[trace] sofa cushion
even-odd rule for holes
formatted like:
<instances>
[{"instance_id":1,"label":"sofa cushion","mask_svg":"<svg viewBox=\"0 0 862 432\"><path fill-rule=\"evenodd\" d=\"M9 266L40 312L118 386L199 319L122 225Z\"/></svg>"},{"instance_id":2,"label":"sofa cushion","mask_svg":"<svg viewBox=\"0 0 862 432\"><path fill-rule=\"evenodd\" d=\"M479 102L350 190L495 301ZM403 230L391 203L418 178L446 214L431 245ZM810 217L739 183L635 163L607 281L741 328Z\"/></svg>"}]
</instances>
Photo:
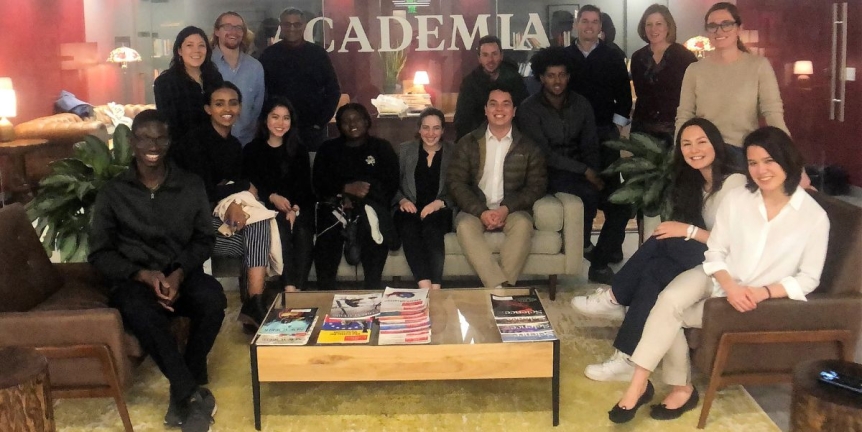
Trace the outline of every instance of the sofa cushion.
<instances>
[{"instance_id":1,"label":"sofa cushion","mask_svg":"<svg viewBox=\"0 0 862 432\"><path fill-rule=\"evenodd\" d=\"M533 210L534 224L537 230L542 231L549 231L558 232L562 230L563 226L563 210L562 203L555 197L550 195L546 195L534 203Z\"/></svg>"},{"instance_id":2,"label":"sofa cushion","mask_svg":"<svg viewBox=\"0 0 862 432\"><path fill-rule=\"evenodd\" d=\"M532 240L530 254L537 254L550 255L560 253L562 248L562 236L559 232L534 230ZM462 249L455 233L447 233L444 238L446 255L464 255ZM501 249L505 236L503 232L486 232L484 235L486 240L489 244L493 253L499 253Z\"/></svg>"},{"instance_id":3,"label":"sofa cushion","mask_svg":"<svg viewBox=\"0 0 862 432\"><path fill-rule=\"evenodd\" d=\"M31 310L37 311L50 310L77 310L103 308L108 307L108 300L104 293L97 289L87 284L71 282L66 284L46 300Z\"/></svg>"},{"instance_id":4,"label":"sofa cushion","mask_svg":"<svg viewBox=\"0 0 862 432\"><path fill-rule=\"evenodd\" d=\"M0 266L3 270L0 274L0 306L0 312L26 312L46 299L60 288L62 281L59 273L52 265L37 235L20 204L0 208Z\"/></svg>"}]
</instances>

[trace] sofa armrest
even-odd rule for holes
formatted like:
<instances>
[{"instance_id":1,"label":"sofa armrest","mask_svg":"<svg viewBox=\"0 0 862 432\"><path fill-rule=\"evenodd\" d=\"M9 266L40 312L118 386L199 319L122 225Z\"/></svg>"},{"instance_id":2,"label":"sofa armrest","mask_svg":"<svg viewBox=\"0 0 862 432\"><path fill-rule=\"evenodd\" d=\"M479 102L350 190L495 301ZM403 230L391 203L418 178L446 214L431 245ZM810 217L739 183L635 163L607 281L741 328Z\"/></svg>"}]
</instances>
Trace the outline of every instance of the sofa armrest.
<instances>
[{"instance_id":1,"label":"sofa armrest","mask_svg":"<svg viewBox=\"0 0 862 432\"><path fill-rule=\"evenodd\" d=\"M0 313L0 346L64 346L80 344L106 344L111 350L115 364L122 369L128 367L127 351L124 342L124 327L118 310L111 308L98 308L100 309L66 310ZM124 375L121 370L120 377Z\"/></svg>"},{"instance_id":2,"label":"sofa armrest","mask_svg":"<svg viewBox=\"0 0 862 432\"><path fill-rule=\"evenodd\" d=\"M573 275L582 273L583 259L584 236L583 232L584 220L583 204L581 199L575 195L564 193L556 193L555 196L562 203L563 209L563 227L562 231L563 249L565 256L565 274Z\"/></svg>"},{"instance_id":3,"label":"sofa armrest","mask_svg":"<svg viewBox=\"0 0 862 432\"><path fill-rule=\"evenodd\" d=\"M757 305L755 310L744 313L738 312L727 302L726 298L712 298L705 301L703 315L703 325L696 354L696 364L701 365L711 364L717 350L722 334L732 332L747 332L846 329L857 336L862 326L862 296L858 293L836 295L811 295L806 302L787 299L777 299L765 301Z\"/></svg>"}]
</instances>

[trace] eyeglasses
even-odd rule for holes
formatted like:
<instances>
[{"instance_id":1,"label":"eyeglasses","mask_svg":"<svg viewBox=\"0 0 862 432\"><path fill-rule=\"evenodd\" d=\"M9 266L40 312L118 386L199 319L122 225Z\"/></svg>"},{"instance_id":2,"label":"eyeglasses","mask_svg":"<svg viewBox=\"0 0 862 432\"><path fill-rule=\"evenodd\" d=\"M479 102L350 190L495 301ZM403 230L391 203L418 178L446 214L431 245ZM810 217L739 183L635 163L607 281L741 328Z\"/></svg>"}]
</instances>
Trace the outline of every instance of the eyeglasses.
<instances>
[{"instance_id":1,"label":"eyeglasses","mask_svg":"<svg viewBox=\"0 0 862 432\"><path fill-rule=\"evenodd\" d=\"M162 148L169 147L171 142L169 137L161 137L157 138L141 137L133 134L132 140L133 144L136 148L145 149L151 147L155 145Z\"/></svg>"},{"instance_id":2,"label":"eyeglasses","mask_svg":"<svg viewBox=\"0 0 862 432\"><path fill-rule=\"evenodd\" d=\"M302 22L281 22L280 25L284 27L298 29L302 27L303 27L304 23Z\"/></svg>"},{"instance_id":3,"label":"eyeglasses","mask_svg":"<svg viewBox=\"0 0 862 432\"><path fill-rule=\"evenodd\" d=\"M727 32L733 29L738 23L734 21L724 21L720 23L710 23L706 24L705 28L708 33L716 33L720 27L722 31Z\"/></svg>"},{"instance_id":4,"label":"eyeglasses","mask_svg":"<svg viewBox=\"0 0 862 432\"><path fill-rule=\"evenodd\" d=\"M226 24L221 24L218 28L223 31L244 32L245 28L243 26L239 26L225 23Z\"/></svg>"}]
</instances>

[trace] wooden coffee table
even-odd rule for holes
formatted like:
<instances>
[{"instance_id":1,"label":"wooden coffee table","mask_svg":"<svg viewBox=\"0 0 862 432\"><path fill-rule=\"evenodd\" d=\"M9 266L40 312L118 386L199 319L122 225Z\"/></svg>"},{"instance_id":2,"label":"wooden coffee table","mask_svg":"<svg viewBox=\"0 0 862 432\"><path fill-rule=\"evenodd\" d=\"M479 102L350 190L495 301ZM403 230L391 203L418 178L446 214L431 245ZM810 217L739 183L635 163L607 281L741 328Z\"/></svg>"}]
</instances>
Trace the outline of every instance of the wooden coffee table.
<instances>
[{"instance_id":1,"label":"wooden coffee table","mask_svg":"<svg viewBox=\"0 0 862 432\"><path fill-rule=\"evenodd\" d=\"M376 334L368 345L316 345L317 337L325 314L329 313L333 292L316 292L280 294L274 304L292 308L317 307L319 317L308 346L258 346L253 338L250 349L255 428L261 430L260 382L416 381L533 378L551 378L552 424L559 425L560 340L523 343L503 343L496 327L490 303L490 294L507 295L523 295L531 293L530 289L513 288L509 289L457 289L435 290L430 292L430 311L432 327L431 343L426 345L401 345L377 346Z\"/></svg>"}]
</instances>

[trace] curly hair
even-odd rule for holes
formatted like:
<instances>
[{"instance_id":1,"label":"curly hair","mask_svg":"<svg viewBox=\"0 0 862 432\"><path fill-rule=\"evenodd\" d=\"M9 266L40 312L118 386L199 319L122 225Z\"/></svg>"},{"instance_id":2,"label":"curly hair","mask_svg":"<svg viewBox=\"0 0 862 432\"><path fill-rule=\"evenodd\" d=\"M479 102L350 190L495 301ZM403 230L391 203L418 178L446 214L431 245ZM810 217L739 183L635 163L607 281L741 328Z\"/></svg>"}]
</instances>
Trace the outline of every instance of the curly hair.
<instances>
[{"instance_id":1,"label":"curly hair","mask_svg":"<svg viewBox=\"0 0 862 432\"><path fill-rule=\"evenodd\" d=\"M548 67L557 66L565 66L567 73L571 74L573 67L565 48L559 47L550 47L541 49L531 58L530 62L533 78L539 82L541 77L546 71Z\"/></svg>"}]
</instances>

